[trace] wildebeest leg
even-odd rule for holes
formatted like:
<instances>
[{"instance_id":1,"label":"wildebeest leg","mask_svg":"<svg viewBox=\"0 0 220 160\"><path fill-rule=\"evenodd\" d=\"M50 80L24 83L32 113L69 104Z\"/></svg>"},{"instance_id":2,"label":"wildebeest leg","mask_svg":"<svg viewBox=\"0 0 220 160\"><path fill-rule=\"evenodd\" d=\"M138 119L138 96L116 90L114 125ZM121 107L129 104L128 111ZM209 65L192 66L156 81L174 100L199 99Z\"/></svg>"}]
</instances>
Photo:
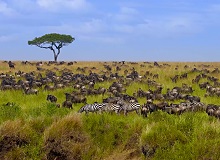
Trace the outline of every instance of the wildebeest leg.
<instances>
[{"instance_id":1,"label":"wildebeest leg","mask_svg":"<svg viewBox=\"0 0 220 160\"><path fill-rule=\"evenodd\" d=\"M124 110L124 115L127 116L127 110Z\"/></svg>"}]
</instances>

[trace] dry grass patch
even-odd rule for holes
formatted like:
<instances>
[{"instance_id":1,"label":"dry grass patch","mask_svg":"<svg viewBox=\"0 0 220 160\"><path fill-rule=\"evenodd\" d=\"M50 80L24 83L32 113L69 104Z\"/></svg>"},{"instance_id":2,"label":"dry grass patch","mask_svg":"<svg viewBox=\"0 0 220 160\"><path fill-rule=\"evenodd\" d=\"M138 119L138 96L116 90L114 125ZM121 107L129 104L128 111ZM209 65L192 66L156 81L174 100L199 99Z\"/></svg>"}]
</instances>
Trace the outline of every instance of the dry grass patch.
<instances>
[{"instance_id":1,"label":"dry grass patch","mask_svg":"<svg viewBox=\"0 0 220 160\"><path fill-rule=\"evenodd\" d=\"M20 120L15 120L17 121L7 121L3 123L0 127L0 159L22 159L25 157L25 153L22 149L23 146L30 144L32 139L34 136L34 134L29 126L25 125L24 121Z\"/></svg>"},{"instance_id":2,"label":"dry grass patch","mask_svg":"<svg viewBox=\"0 0 220 160\"><path fill-rule=\"evenodd\" d=\"M44 138L44 144L45 158L50 160L59 159L65 160L66 159L82 159L88 152L90 147L90 143L89 136L84 131L82 126L83 124L80 115L76 114L71 114L55 122L45 131Z\"/></svg>"}]
</instances>

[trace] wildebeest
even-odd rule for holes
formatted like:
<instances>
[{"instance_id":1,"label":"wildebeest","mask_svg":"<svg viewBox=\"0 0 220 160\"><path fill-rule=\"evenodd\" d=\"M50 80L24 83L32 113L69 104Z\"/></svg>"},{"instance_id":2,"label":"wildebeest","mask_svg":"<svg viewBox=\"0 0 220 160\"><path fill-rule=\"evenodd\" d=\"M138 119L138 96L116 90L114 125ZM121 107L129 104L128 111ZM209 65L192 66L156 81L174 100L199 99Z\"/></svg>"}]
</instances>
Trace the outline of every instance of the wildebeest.
<instances>
[{"instance_id":1,"label":"wildebeest","mask_svg":"<svg viewBox=\"0 0 220 160\"><path fill-rule=\"evenodd\" d=\"M62 103L62 107L67 107L65 108L73 109L72 104L72 102L70 101L65 101Z\"/></svg>"},{"instance_id":2,"label":"wildebeest","mask_svg":"<svg viewBox=\"0 0 220 160\"><path fill-rule=\"evenodd\" d=\"M37 95L38 94L38 90L36 89L29 88L25 88L24 91L24 93L28 95L32 94L36 94Z\"/></svg>"},{"instance_id":3,"label":"wildebeest","mask_svg":"<svg viewBox=\"0 0 220 160\"><path fill-rule=\"evenodd\" d=\"M157 105L153 103L154 102L150 99L148 99L146 104L144 104L149 110L150 113L157 111L158 109Z\"/></svg>"},{"instance_id":4,"label":"wildebeest","mask_svg":"<svg viewBox=\"0 0 220 160\"><path fill-rule=\"evenodd\" d=\"M55 90L55 87L53 86L45 85L44 90L51 90L49 91Z\"/></svg>"},{"instance_id":5,"label":"wildebeest","mask_svg":"<svg viewBox=\"0 0 220 160\"><path fill-rule=\"evenodd\" d=\"M147 116L150 111L149 107L145 104L143 106L142 104L141 110L141 114L143 117L147 117Z\"/></svg>"},{"instance_id":6,"label":"wildebeest","mask_svg":"<svg viewBox=\"0 0 220 160\"><path fill-rule=\"evenodd\" d=\"M220 119L220 106L212 104L208 104L206 109L206 113L210 116L215 116L215 117Z\"/></svg>"},{"instance_id":7,"label":"wildebeest","mask_svg":"<svg viewBox=\"0 0 220 160\"><path fill-rule=\"evenodd\" d=\"M71 101L73 103L86 103L87 102L87 98L83 96L77 94L71 93L65 93L66 99L66 101Z\"/></svg>"},{"instance_id":8,"label":"wildebeest","mask_svg":"<svg viewBox=\"0 0 220 160\"><path fill-rule=\"evenodd\" d=\"M9 61L8 64L11 70L12 67L14 69L15 68L15 64L13 62Z\"/></svg>"},{"instance_id":9,"label":"wildebeest","mask_svg":"<svg viewBox=\"0 0 220 160\"><path fill-rule=\"evenodd\" d=\"M57 102L57 98L53 95L49 95L51 94L47 95L47 100L53 103L56 103Z\"/></svg>"}]
</instances>

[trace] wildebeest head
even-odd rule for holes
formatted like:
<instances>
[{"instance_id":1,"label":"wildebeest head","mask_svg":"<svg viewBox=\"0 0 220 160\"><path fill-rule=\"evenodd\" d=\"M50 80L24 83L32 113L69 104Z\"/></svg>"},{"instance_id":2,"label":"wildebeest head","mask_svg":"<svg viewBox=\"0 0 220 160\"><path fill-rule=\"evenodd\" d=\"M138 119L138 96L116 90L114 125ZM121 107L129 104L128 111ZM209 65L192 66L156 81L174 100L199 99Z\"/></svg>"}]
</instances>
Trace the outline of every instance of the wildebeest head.
<instances>
[{"instance_id":1,"label":"wildebeest head","mask_svg":"<svg viewBox=\"0 0 220 160\"><path fill-rule=\"evenodd\" d=\"M56 103L57 102L57 98L53 95L49 95L51 94L47 95L47 100L53 103Z\"/></svg>"}]
</instances>

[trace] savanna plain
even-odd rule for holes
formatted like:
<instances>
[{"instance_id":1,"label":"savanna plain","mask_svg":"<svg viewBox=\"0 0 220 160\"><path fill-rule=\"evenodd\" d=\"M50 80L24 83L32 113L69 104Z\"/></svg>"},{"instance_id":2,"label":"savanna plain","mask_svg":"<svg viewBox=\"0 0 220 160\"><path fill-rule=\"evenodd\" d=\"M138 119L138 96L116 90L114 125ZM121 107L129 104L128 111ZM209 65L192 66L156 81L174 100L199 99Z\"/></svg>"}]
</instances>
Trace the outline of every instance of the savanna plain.
<instances>
[{"instance_id":1,"label":"savanna plain","mask_svg":"<svg viewBox=\"0 0 220 160\"><path fill-rule=\"evenodd\" d=\"M220 80L220 63L216 62L132 62L123 61L119 62L92 62L74 61L70 62L22 61L0 61L0 159L26 159L71 160L84 159L125 160L129 159L190 160L220 160ZM88 104L100 104L104 102L113 104L122 99L128 104L141 104L137 112L133 111L126 113L124 108L120 109L116 113L110 109L93 112L79 112L80 108ZM53 99L48 98L49 94Z\"/></svg>"}]
</instances>

